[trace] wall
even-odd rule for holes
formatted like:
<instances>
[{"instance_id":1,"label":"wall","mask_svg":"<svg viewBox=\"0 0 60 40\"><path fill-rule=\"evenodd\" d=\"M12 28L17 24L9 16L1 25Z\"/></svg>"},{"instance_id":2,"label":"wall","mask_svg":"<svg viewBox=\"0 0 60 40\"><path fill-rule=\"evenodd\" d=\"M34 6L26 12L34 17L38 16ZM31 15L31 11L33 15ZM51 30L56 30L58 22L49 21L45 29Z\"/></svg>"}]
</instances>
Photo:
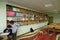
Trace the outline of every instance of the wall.
<instances>
[{"instance_id":1,"label":"wall","mask_svg":"<svg viewBox=\"0 0 60 40\"><path fill-rule=\"evenodd\" d=\"M30 31L30 28L33 28L34 30L38 28L42 27L48 24L48 21L39 23L36 24L26 25L18 27L18 29L17 36L25 33Z\"/></svg>"},{"instance_id":2,"label":"wall","mask_svg":"<svg viewBox=\"0 0 60 40\"><path fill-rule=\"evenodd\" d=\"M53 16L53 22L56 23L60 23L60 13L48 13L49 16Z\"/></svg>"},{"instance_id":3,"label":"wall","mask_svg":"<svg viewBox=\"0 0 60 40\"><path fill-rule=\"evenodd\" d=\"M18 27L17 33L17 37L18 36L27 32L29 32L31 27L34 29L36 29L44 26L48 24L47 20L46 22L37 23L37 24L26 25ZM22 7L19 5L14 4L10 3L8 3L6 4L12 5L23 8L30 10L36 11L35 10L28 8Z\"/></svg>"},{"instance_id":4,"label":"wall","mask_svg":"<svg viewBox=\"0 0 60 40\"><path fill-rule=\"evenodd\" d=\"M3 32L4 28L5 30L6 24L6 2L1 2L0 0L0 33Z\"/></svg>"}]
</instances>

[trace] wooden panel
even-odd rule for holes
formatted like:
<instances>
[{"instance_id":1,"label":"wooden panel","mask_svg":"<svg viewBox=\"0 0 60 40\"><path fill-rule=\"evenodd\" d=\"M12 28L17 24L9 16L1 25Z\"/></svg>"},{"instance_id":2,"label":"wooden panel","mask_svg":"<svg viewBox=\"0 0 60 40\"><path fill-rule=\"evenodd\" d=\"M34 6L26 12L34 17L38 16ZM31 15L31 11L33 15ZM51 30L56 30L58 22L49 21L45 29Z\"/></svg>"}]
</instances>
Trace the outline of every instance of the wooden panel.
<instances>
[{"instance_id":1,"label":"wooden panel","mask_svg":"<svg viewBox=\"0 0 60 40\"><path fill-rule=\"evenodd\" d=\"M51 15L51 18L50 16L48 20L49 24L53 23L53 17Z\"/></svg>"}]
</instances>

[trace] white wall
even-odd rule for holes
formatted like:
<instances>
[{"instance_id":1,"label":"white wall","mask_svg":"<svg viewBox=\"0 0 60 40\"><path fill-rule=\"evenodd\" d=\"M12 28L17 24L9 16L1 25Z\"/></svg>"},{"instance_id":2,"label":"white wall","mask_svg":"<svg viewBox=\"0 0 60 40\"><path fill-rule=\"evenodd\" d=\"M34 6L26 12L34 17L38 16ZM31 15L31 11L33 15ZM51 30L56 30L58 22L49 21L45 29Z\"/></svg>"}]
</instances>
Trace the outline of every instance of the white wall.
<instances>
[{"instance_id":1,"label":"white wall","mask_svg":"<svg viewBox=\"0 0 60 40\"><path fill-rule=\"evenodd\" d=\"M30 31L30 28L33 28L34 30L38 28L42 27L48 24L47 20L46 22L36 23L37 24L26 25L18 27L18 29L17 36L18 36L25 33Z\"/></svg>"},{"instance_id":2,"label":"white wall","mask_svg":"<svg viewBox=\"0 0 60 40\"><path fill-rule=\"evenodd\" d=\"M4 28L5 30L6 24L6 2L1 2L0 0L0 33L3 32Z\"/></svg>"},{"instance_id":3,"label":"white wall","mask_svg":"<svg viewBox=\"0 0 60 40\"><path fill-rule=\"evenodd\" d=\"M60 13L48 13L48 15L53 17L53 22L56 23L60 23Z\"/></svg>"}]
</instances>

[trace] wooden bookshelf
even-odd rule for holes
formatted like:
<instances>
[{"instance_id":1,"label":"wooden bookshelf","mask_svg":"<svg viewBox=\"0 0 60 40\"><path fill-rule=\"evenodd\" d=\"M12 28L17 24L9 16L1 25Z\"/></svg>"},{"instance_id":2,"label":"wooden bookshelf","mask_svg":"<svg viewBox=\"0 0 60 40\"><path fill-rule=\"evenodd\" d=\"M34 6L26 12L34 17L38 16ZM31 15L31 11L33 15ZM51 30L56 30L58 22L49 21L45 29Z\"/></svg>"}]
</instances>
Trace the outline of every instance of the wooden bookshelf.
<instances>
[{"instance_id":1,"label":"wooden bookshelf","mask_svg":"<svg viewBox=\"0 0 60 40\"><path fill-rule=\"evenodd\" d=\"M20 23L21 24L25 25L37 23L42 22L47 20L44 19L48 18L44 16L46 15L38 12L37 12L25 9L13 6L9 5L5 7L7 7L7 13L9 11L13 11L14 12L14 16L7 16L7 20L13 20Z\"/></svg>"}]
</instances>

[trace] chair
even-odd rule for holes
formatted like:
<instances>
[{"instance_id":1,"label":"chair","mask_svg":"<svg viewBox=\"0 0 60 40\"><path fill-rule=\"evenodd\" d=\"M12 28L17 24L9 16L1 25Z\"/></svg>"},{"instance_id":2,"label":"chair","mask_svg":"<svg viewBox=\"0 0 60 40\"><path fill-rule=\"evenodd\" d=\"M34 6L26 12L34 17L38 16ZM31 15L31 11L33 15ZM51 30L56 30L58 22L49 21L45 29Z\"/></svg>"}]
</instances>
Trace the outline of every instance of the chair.
<instances>
[{"instance_id":1,"label":"chair","mask_svg":"<svg viewBox=\"0 0 60 40\"><path fill-rule=\"evenodd\" d=\"M58 34L56 38L56 40L60 40L60 34Z\"/></svg>"}]
</instances>

